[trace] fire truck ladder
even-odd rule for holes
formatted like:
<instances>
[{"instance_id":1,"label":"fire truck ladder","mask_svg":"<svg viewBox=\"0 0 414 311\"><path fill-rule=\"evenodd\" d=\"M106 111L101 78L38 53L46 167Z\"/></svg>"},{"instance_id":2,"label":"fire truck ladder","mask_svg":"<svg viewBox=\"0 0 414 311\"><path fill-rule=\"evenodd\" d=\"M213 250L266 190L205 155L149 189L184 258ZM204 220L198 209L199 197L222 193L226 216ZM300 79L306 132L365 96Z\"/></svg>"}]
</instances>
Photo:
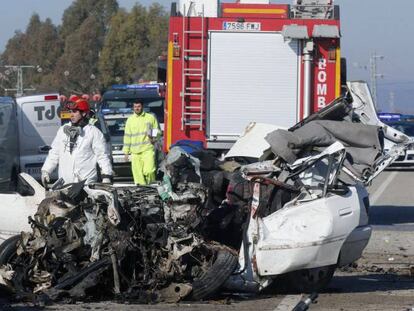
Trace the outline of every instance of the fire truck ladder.
<instances>
[{"instance_id":1,"label":"fire truck ladder","mask_svg":"<svg viewBox=\"0 0 414 311\"><path fill-rule=\"evenodd\" d=\"M191 15L191 10L194 10L194 2L191 2L188 11L188 15L184 4L183 25L182 75L182 90L181 94L182 100L182 121L181 130L191 126L197 126L201 131L203 128L204 110L205 79L204 64L204 4L202 7L202 11L198 14L201 19L201 29L192 29L189 19ZM199 37L201 41L201 49L190 49L189 44L189 37L190 38ZM191 86L190 82L199 82L199 86ZM190 64L191 61L193 65Z\"/></svg>"}]
</instances>

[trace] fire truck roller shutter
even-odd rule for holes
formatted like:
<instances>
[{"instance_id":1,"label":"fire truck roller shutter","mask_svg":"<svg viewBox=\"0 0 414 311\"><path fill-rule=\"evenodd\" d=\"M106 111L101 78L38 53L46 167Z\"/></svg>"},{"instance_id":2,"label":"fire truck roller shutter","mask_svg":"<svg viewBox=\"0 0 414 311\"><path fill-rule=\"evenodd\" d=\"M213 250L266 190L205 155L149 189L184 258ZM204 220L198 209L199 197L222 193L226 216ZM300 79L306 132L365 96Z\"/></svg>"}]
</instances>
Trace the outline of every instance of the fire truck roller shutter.
<instances>
[{"instance_id":1,"label":"fire truck roller shutter","mask_svg":"<svg viewBox=\"0 0 414 311\"><path fill-rule=\"evenodd\" d=\"M208 74L209 82L209 115L208 130L209 136L226 137L237 136L242 133L249 122L269 123L289 128L297 122L299 70L299 45L297 40L285 41L280 33L258 32L210 32L209 70Z\"/></svg>"}]
</instances>

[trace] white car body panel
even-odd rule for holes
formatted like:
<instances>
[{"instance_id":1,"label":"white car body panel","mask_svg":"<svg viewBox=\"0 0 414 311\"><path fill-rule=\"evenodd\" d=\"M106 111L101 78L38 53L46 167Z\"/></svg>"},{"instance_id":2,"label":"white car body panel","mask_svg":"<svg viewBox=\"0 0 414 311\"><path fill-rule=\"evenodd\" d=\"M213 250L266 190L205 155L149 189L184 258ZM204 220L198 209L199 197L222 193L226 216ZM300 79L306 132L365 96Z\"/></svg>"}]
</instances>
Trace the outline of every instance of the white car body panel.
<instances>
[{"instance_id":1,"label":"white car body panel","mask_svg":"<svg viewBox=\"0 0 414 311\"><path fill-rule=\"evenodd\" d=\"M268 134L278 129L286 129L286 128L277 126L270 124L252 122L246 127L245 131L242 135L234 144L225 156L226 160L233 157L250 157L259 159L259 161L266 157L267 153L265 152L270 149L270 144L263 138Z\"/></svg>"},{"instance_id":2,"label":"white car body panel","mask_svg":"<svg viewBox=\"0 0 414 311\"><path fill-rule=\"evenodd\" d=\"M33 177L25 173L20 173L21 177L24 178L34 191L34 195L27 196L23 196L17 192L0 194L0 199L2 203L0 206L0 212L2 216L0 218L0 243L12 236L19 234L23 231L30 231L31 228L28 222L28 217L35 214L40 203L46 196L46 191Z\"/></svg>"}]
</instances>

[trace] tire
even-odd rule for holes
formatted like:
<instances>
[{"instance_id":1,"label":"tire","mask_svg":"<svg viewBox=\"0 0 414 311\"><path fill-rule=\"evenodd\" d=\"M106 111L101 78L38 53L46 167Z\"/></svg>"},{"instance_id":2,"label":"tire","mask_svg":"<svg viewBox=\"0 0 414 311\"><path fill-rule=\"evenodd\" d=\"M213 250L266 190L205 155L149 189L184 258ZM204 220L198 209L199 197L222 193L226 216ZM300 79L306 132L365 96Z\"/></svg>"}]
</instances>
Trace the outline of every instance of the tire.
<instances>
[{"instance_id":1,"label":"tire","mask_svg":"<svg viewBox=\"0 0 414 311\"><path fill-rule=\"evenodd\" d=\"M286 275L286 280L290 289L296 292L303 293L309 293L318 292L325 288L331 280L334 274L337 265L331 265L327 266L309 269L300 270L291 272Z\"/></svg>"},{"instance_id":2,"label":"tire","mask_svg":"<svg viewBox=\"0 0 414 311\"><path fill-rule=\"evenodd\" d=\"M3 242L0 246L0 266L6 264L10 263L10 262L14 256L18 255L16 253L17 249L17 245L20 240L20 235L15 235L8 239Z\"/></svg>"},{"instance_id":3,"label":"tire","mask_svg":"<svg viewBox=\"0 0 414 311\"><path fill-rule=\"evenodd\" d=\"M195 300L200 300L208 298L218 291L223 284L225 282L235 269L238 263L238 258L226 250L220 250L217 254L216 259L210 268L199 278L195 279L192 285L193 289L191 294L190 299Z\"/></svg>"}]
</instances>

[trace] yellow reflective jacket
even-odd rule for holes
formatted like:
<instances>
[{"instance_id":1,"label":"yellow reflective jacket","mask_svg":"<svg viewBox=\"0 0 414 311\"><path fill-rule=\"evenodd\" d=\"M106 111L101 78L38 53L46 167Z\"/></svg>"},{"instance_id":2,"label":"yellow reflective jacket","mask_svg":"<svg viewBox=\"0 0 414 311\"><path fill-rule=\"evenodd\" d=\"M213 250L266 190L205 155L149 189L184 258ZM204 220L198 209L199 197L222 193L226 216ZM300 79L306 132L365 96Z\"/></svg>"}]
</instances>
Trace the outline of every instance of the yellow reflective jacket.
<instances>
[{"instance_id":1,"label":"yellow reflective jacket","mask_svg":"<svg viewBox=\"0 0 414 311\"><path fill-rule=\"evenodd\" d=\"M154 148L152 143L150 139L151 131L153 129L158 129L158 123L155 117L151 113L142 112L140 115L134 114L128 117L125 128L124 137L124 143L123 150L124 154L137 154Z\"/></svg>"}]
</instances>

